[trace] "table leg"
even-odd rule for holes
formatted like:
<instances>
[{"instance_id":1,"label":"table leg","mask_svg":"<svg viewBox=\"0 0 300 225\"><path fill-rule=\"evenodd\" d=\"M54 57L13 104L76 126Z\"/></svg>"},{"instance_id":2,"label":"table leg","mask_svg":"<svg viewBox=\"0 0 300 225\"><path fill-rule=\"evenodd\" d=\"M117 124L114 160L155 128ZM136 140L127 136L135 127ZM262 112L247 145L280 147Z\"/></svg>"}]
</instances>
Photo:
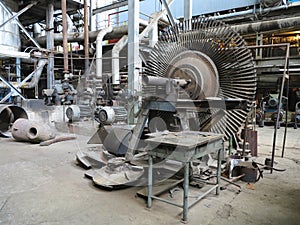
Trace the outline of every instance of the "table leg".
<instances>
[{"instance_id":1,"label":"table leg","mask_svg":"<svg viewBox=\"0 0 300 225\"><path fill-rule=\"evenodd\" d=\"M152 194L153 178L152 174L153 170L153 161L152 156L149 155L148 164L149 164L148 171L148 196L147 207L150 208L152 207Z\"/></svg>"},{"instance_id":2,"label":"table leg","mask_svg":"<svg viewBox=\"0 0 300 225\"><path fill-rule=\"evenodd\" d=\"M217 172L217 184L216 191L216 195L219 195L220 189L220 185L221 169L221 153L222 149L219 149L218 152L218 157Z\"/></svg>"},{"instance_id":3,"label":"table leg","mask_svg":"<svg viewBox=\"0 0 300 225\"><path fill-rule=\"evenodd\" d=\"M183 204L183 222L187 222L188 218L188 198L189 182L189 162L186 162L184 168L184 187Z\"/></svg>"}]
</instances>

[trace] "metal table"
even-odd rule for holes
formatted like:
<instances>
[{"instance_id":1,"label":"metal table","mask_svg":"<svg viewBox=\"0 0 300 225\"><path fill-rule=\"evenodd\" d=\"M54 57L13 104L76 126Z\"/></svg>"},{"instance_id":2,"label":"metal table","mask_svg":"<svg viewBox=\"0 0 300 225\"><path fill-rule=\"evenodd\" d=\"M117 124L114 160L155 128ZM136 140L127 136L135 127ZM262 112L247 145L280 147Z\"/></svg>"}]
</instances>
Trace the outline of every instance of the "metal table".
<instances>
[{"instance_id":1,"label":"metal table","mask_svg":"<svg viewBox=\"0 0 300 225\"><path fill-rule=\"evenodd\" d=\"M220 155L223 150L223 136L225 135L205 132L189 131L184 131L182 132L166 132L168 133L161 132L149 134L149 138L145 140L148 144L147 149L149 157L148 182L148 197L147 206L152 208L152 199L156 199L178 207L183 208L183 222L188 222L188 209L194 205L212 191L216 188L216 194L219 195L219 185L221 173L221 159ZM178 204L173 202L156 196L152 194L153 178L153 157L158 157L164 159L174 160L182 163L184 170L184 187L183 204ZM198 196L196 200L190 204L188 202L189 180L189 166L190 162L211 153L216 153L217 152L218 156L217 177L217 181L215 185L203 194Z\"/></svg>"}]
</instances>

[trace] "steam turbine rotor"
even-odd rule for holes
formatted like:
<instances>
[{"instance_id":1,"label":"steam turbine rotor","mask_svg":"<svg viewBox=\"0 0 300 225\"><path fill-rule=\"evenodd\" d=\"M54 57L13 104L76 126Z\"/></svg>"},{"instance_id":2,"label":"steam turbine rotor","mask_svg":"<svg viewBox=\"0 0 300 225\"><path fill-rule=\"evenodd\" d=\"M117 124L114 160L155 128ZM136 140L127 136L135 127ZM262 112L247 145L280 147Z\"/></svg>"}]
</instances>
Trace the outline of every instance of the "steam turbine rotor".
<instances>
[{"instance_id":1,"label":"steam turbine rotor","mask_svg":"<svg viewBox=\"0 0 300 225\"><path fill-rule=\"evenodd\" d=\"M159 40L150 54L149 60L146 65L145 74L149 76L165 77L169 78L182 79L190 82L183 88L185 93L184 98L195 100L201 100L214 97L249 100L248 109L244 110L240 109L227 111L225 109L225 115L209 130L218 133L224 133L227 138L238 130L250 110L250 105L255 96L256 90L256 73L251 52L247 47L242 37L229 26L219 21L206 19L202 17L182 22L170 28L160 36ZM220 110L211 109L211 118Z\"/></svg>"}]
</instances>

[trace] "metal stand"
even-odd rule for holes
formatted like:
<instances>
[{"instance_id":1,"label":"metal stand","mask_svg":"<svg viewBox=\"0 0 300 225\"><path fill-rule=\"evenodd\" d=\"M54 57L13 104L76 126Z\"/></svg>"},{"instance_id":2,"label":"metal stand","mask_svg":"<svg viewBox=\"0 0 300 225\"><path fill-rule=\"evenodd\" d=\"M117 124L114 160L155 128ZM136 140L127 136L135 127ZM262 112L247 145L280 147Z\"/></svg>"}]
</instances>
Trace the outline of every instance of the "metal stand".
<instances>
[{"instance_id":1,"label":"metal stand","mask_svg":"<svg viewBox=\"0 0 300 225\"><path fill-rule=\"evenodd\" d=\"M152 199L156 199L169 204L179 207L183 209L183 213L182 222L188 222L188 209L193 206L211 192L215 189L218 196L220 188L219 184L221 173L221 153L223 150L223 141L222 139L223 135L203 132L197 132L185 131L187 132L171 133L171 132L166 135L159 133L153 134L154 137L147 139L148 145L149 164L148 173L148 199L147 204L148 208L152 208ZM179 204L153 195L153 157L158 157L164 159L168 159L181 162L184 168L183 199L183 204ZM217 182L206 192L198 196L196 200L190 204L189 203L188 195L189 191L189 166L192 161L196 159L217 151L218 155Z\"/></svg>"}]
</instances>

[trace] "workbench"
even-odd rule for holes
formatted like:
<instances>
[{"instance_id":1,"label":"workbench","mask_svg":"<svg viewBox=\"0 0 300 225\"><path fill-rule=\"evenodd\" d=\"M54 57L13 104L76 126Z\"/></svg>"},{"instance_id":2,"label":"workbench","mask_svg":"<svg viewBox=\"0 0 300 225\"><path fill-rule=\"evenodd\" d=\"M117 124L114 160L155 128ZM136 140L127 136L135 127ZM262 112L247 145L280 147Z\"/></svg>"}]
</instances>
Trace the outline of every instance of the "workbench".
<instances>
[{"instance_id":1,"label":"workbench","mask_svg":"<svg viewBox=\"0 0 300 225\"><path fill-rule=\"evenodd\" d=\"M183 208L183 215L182 219L184 223L188 221L188 209L194 205L215 189L218 196L219 192L219 185L221 173L221 154L224 148L223 145L223 136L225 135L205 132L191 131L183 131L181 132L160 132L148 134L149 138L146 139L147 147L147 151L149 156L148 181L148 194L147 205L150 209L152 206L152 199L156 199L178 207ZM183 200L183 204L178 204L173 202L156 196L152 194L153 186L153 158L158 157L165 160L174 160L182 163L184 170L184 182L183 187L184 191ZM189 167L191 162L211 153L217 153L218 157L217 170L217 179L216 184L203 194L198 196L196 200L190 204L188 203L189 180Z\"/></svg>"}]
</instances>

